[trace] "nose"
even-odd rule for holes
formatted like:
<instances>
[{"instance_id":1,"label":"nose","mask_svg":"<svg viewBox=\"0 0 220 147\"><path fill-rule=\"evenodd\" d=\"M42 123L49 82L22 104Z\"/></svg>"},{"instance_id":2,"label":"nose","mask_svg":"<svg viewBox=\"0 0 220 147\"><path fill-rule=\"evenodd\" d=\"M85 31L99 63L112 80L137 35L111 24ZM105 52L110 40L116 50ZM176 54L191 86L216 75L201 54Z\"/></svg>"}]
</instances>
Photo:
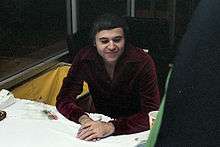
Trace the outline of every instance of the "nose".
<instances>
[{"instance_id":1,"label":"nose","mask_svg":"<svg viewBox=\"0 0 220 147\"><path fill-rule=\"evenodd\" d=\"M116 47L115 43L113 43L115 42L111 40L109 43L109 47L108 45L109 50L114 50Z\"/></svg>"}]
</instances>

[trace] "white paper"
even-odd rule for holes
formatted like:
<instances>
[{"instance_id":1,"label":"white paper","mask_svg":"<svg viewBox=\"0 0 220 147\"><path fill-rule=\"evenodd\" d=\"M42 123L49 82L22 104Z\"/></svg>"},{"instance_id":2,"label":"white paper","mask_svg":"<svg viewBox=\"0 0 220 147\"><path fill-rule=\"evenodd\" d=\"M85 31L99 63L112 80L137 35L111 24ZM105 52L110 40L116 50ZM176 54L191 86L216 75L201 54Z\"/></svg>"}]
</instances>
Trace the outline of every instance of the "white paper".
<instances>
[{"instance_id":1,"label":"white paper","mask_svg":"<svg viewBox=\"0 0 220 147\"><path fill-rule=\"evenodd\" d=\"M4 89L3 88L0 92L0 109L4 109L13 104L16 102L14 95L9 91Z\"/></svg>"}]
</instances>

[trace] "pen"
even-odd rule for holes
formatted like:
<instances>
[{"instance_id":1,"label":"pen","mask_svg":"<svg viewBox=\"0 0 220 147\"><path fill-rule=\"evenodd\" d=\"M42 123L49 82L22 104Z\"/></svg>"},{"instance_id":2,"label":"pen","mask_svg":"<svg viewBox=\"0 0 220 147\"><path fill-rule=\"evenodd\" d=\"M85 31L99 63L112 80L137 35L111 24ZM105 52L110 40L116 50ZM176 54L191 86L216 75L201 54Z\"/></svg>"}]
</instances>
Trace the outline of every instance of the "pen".
<instances>
[{"instance_id":1,"label":"pen","mask_svg":"<svg viewBox=\"0 0 220 147\"><path fill-rule=\"evenodd\" d=\"M50 120L57 120L58 119L57 115L53 114L52 112L47 110L43 110L42 112L47 115Z\"/></svg>"}]
</instances>

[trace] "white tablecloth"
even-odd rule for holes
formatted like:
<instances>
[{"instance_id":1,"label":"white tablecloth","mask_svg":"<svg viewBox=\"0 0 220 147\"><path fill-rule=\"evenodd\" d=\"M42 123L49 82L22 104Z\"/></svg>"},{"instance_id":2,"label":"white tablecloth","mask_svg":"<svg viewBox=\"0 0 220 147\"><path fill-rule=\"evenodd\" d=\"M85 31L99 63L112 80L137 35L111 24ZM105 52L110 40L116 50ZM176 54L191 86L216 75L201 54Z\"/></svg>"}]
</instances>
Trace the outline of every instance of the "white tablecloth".
<instances>
[{"instance_id":1,"label":"white tablecloth","mask_svg":"<svg viewBox=\"0 0 220 147\"><path fill-rule=\"evenodd\" d=\"M128 135L111 136L100 140L95 142L87 141L80 140L75 137L80 125L68 120L64 117L57 111L55 107L32 101L16 99L16 103L5 109L7 116L4 120L0 121L0 146L3 147L89 147L123 147L140 147L145 146L144 143L149 135L149 131ZM46 109L50 111L58 116L58 120L52 120L48 119L47 115L41 112ZM94 114L95 118L98 114ZM105 119L102 115L101 117Z\"/></svg>"}]
</instances>

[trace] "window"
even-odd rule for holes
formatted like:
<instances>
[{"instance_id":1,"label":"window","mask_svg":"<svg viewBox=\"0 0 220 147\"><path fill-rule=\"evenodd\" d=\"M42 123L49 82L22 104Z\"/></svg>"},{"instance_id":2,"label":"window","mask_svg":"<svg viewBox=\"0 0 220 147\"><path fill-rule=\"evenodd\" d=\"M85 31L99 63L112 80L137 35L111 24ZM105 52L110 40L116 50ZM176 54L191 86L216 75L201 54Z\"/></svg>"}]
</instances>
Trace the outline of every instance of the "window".
<instances>
[{"instance_id":1,"label":"window","mask_svg":"<svg viewBox=\"0 0 220 147\"><path fill-rule=\"evenodd\" d=\"M65 0L15 0L11 1L7 0L1 0L0 5L1 14L0 15L0 33L1 31L0 40L0 82L6 79L38 64L49 59L50 58L67 52L66 41L65 41L67 32L66 9L66 4Z\"/></svg>"}]
</instances>

